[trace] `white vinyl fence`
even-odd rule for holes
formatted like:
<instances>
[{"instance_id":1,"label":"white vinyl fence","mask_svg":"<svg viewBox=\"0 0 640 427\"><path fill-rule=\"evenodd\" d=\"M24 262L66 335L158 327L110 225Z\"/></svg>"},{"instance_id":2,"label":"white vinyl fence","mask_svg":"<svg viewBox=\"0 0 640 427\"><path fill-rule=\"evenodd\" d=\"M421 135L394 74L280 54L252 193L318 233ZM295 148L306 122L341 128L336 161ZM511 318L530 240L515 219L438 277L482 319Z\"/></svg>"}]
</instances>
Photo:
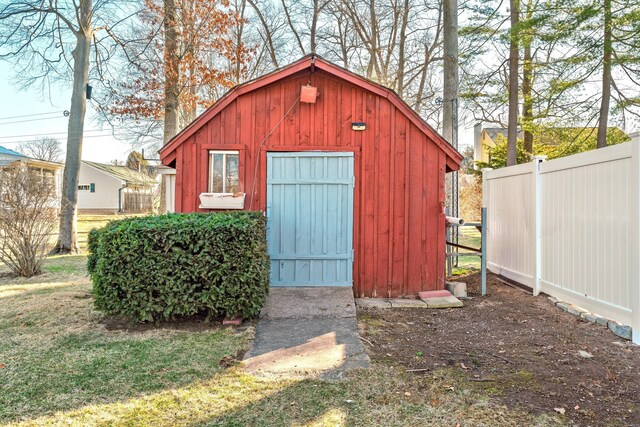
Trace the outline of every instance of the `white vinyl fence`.
<instances>
[{"instance_id":1,"label":"white vinyl fence","mask_svg":"<svg viewBox=\"0 0 640 427\"><path fill-rule=\"evenodd\" d=\"M633 327L633 342L640 344L640 142L636 141L549 161L537 159L530 163L495 170L486 170L483 174L483 206L487 208L487 233L488 269L532 288L535 295L543 292L607 318Z\"/></svg>"}]
</instances>

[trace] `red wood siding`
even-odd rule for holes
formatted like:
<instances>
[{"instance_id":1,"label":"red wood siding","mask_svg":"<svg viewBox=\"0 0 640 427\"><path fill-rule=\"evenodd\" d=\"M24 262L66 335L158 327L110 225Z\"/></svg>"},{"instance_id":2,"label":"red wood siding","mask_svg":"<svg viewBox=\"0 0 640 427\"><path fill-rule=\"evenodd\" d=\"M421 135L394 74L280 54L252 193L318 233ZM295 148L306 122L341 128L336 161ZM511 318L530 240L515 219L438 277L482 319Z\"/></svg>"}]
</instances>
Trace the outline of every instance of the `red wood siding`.
<instances>
[{"instance_id":1,"label":"red wood siding","mask_svg":"<svg viewBox=\"0 0 640 427\"><path fill-rule=\"evenodd\" d=\"M357 296L382 297L412 296L423 290L444 288L444 177L447 166L456 165L444 151L387 98L350 83L325 71L317 69L313 72L304 70L255 90L242 93L172 151L162 153L165 165L175 158L176 178L176 210L184 212L199 211L199 194L206 191L208 183L208 151L214 149L240 150L240 171L241 189L247 193L245 209L265 210L266 188L266 151L353 151L355 155L354 246L354 288ZM319 88L319 96L315 104L296 104L280 125L276 126L298 97L302 86L308 83ZM351 130L351 122L366 122L366 131L359 132ZM265 141L265 136L275 127L275 132ZM254 176L258 151L257 177Z\"/></svg>"}]
</instances>

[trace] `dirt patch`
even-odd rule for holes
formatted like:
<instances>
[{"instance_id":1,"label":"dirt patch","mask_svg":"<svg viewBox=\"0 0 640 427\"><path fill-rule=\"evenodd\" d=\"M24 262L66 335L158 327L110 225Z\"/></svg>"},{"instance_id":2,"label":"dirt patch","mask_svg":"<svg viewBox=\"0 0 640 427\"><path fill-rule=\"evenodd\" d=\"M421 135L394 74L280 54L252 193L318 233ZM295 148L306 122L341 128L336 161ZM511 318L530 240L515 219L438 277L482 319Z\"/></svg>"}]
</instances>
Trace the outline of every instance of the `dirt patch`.
<instances>
[{"instance_id":1,"label":"dirt patch","mask_svg":"<svg viewBox=\"0 0 640 427\"><path fill-rule=\"evenodd\" d=\"M0 279L5 278L12 278L19 277L18 275L10 271L0 271Z\"/></svg>"},{"instance_id":2,"label":"dirt patch","mask_svg":"<svg viewBox=\"0 0 640 427\"><path fill-rule=\"evenodd\" d=\"M252 320L244 321L241 326L235 327L222 325L223 318L215 319L208 319L203 315L201 316L190 316L168 321L136 323L132 322L125 318L116 316L110 317L105 317L101 322L107 330L112 331L142 332L154 330L174 330L194 332L209 331L229 328L232 327L241 332L245 330L249 327L255 327L256 320Z\"/></svg>"},{"instance_id":3,"label":"dirt patch","mask_svg":"<svg viewBox=\"0 0 640 427\"><path fill-rule=\"evenodd\" d=\"M497 281L495 276L488 276L488 297L479 297L479 276L473 275L459 279L468 283L472 300L465 301L465 308L440 310L408 309L358 309L361 332L372 361L405 367L415 375L429 375L439 369L452 369L459 372L469 386L499 399L508 406L536 414L563 414L567 421L579 425L625 425L640 426L640 348L620 339L603 327L588 323L559 310L544 296L535 297Z\"/></svg>"}]
</instances>

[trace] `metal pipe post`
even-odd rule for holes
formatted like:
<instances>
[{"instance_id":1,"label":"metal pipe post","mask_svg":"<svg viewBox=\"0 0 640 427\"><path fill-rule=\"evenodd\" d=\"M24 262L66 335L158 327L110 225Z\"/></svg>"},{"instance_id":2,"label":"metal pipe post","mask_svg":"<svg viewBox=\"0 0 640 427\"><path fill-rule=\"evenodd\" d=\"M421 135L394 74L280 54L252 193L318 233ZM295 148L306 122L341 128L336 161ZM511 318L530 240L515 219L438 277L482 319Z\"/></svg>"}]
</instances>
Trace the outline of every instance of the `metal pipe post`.
<instances>
[{"instance_id":1,"label":"metal pipe post","mask_svg":"<svg viewBox=\"0 0 640 427\"><path fill-rule=\"evenodd\" d=\"M487 274L487 244L486 240L487 234L487 208L483 207L481 210L481 269L481 295L484 296L487 294L486 278Z\"/></svg>"}]
</instances>

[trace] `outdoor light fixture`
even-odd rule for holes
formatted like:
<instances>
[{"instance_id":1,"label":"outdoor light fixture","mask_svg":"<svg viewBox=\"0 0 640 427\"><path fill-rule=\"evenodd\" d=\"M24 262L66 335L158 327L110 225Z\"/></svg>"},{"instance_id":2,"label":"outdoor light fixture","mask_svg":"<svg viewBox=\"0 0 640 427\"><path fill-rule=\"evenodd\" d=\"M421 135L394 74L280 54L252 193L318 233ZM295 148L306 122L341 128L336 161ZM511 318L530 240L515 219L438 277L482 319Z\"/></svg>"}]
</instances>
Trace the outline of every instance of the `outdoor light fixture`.
<instances>
[{"instance_id":1,"label":"outdoor light fixture","mask_svg":"<svg viewBox=\"0 0 640 427\"><path fill-rule=\"evenodd\" d=\"M309 85L301 87L300 102L305 103L309 103L313 104L317 102L316 101L318 95L318 91L317 87L313 87Z\"/></svg>"},{"instance_id":2,"label":"outdoor light fixture","mask_svg":"<svg viewBox=\"0 0 640 427\"><path fill-rule=\"evenodd\" d=\"M352 122L352 130L357 131L364 131L366 128L366 123L364 122Z\"/></svg>"},{"instance_id":3,"label":"outdoor light fixture","mask_svg":"<svg viewBox=\"0 0 640 427\"><path fill-rule=\"evenodd\" d=\"M92 89L92 85L91 87L88 83L86 86L86 99L89 100L91 99Z\"/></svg>"}]
</instances>

